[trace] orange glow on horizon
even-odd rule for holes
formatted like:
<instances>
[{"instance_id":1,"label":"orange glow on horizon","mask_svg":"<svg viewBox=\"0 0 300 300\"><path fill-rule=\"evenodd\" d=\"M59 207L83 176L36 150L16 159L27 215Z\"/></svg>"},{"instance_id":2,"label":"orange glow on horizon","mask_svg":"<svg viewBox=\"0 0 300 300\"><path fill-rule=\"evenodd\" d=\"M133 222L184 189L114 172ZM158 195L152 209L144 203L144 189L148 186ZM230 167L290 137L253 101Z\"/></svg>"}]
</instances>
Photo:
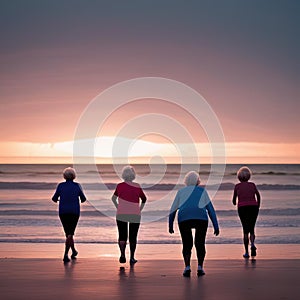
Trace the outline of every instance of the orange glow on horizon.
<instances>
[{"instance_id":1,"label":"orange glow on horizon","mask_svg":"<svg viewBox=\"0 0 300 300\"><path fill-rule=\"evenodd\" d=\"M72 152L73 142L38 144L32 143L2 142L0 145L0 163L18 163L22 164L27 163L48 163L52 164L54 163L69 164L73 162ZM279 163L297 164L300 163L300 144L290 144L234 143L226 143L226 163L257 163L261 164L268 163L274 164ZM165 143L161 144L138 140L134 145L129 153L128 157L124 157L114 158L114 164L117 160L121 163L130 161L130 163L155 163L155 161L151 161L151 157L161 156L165 163L181 163L182 156L176 152L174 145ZM107 149L95 150L95 161L98 163L112 163L111 150L113 138L107 137L106 143ZM193 144L198 150L198 158L201 163L211 163L212 161L209 143ZM194 163L195 159L186 155L183 161ZM84 154L82 161L84 164Z\"/></svg>"}]
</instances>

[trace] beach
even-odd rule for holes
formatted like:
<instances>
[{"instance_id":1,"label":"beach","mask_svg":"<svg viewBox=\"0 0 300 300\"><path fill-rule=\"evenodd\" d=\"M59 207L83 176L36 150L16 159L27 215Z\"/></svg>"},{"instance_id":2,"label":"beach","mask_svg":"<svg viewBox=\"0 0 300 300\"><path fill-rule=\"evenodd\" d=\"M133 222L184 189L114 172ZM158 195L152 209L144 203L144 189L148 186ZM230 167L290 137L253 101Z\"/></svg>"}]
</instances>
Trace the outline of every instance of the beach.
<instances>
[{"instance_id":1,"label":"beach","mask_svg":"<svg viewBox=\"0 0 300 300\"><path fill-rule=\"evenodd\" d=\"M215 237L210 221L206 239L206 257L204 265L205 276L197 279L196 272L197 268L195 250L192 256L192 278L183 278L182 273L184 268L181 252L181 240L176 220L173 235L168 234L168 212L177 190L177 179L184 174L178 165L171 165L163 175L161 165L153 169L150 177L143 177L141 183L148 198L142 217L142 222L139 233L136 257L139 261L132 269L127 262L122 270L120 269L115 210L110 199L113 192L112 188L119 179L111 166L99 166L103 181L99 188L99 174L87 166L78 173L78 182L81 182L89 200L81 206L81 216L76 230L75 239L77 249L79 253L77 260L64 265L62 261L64 246L64 234L58 216L57 205L51 201L56 184L62 180L61 173L64 165L0 165L0 287L1 299L55 299L59 298L78 299L270 299L299 299L300 251L300 236L299 165L253 165L253 181L257 183L262 196L262 203L256 227L256 245L258 249L256 260L243 260L242 230L236 209L231 202L233 185L237 182L235 173L239 165L227 165L225 174L217 194L208 189L217 214L220 228L220 235ZM210 166L201 166L200 175L205 185L210 171ZM136 166L138 173L146 176L148 171L144 164ZM194 169L197 167L187 165L186 168Z\"/></svg>"},{"instance_id":2,"label":"beach","mask_svg":"<svg viewBox=\"0 0 300 300\"><path fill-rule=\"evenodd\" d=\"M300 1L79 1L23 1L0 1L1 68L0 73L0 249L0 300L91 300L95 299L162 300L273 300L300 299L300 158L299 46ZM204 255L203 242L207 248L202 275L195 250L197 244L200 267ZM119 220L131 220L129 227ZM240 169L250 168L241 177ZM189 261L190 245L195 246ZM124 265L124 245L128 241Z\"/></svg>"},{"instance_id":3,"label":"beach","mask_svg":"<svg viewBox=\"0 0 300 300\"><path fill-rule=\"evenodd\" d=\"M0 276L1 298L6 300L13 299L55 299L59 298L76 300L83 299L298 299L300 291L299 280L300 266L299 245L260 245L258 255L255 260L245 260L240 257L242 245L207 245L207 258L204 265L206 274L198 279L196 275L197 264L194 256L191 266L192 272L190 279L182 276L183 266L179 245L138 245L137 254L138 262L134 267L130 267L128 263L121 265L118 261L118 252L117 245L78 245L79 255L78 259L63 265L61 254L63 245L40 244L38 245L18 244L15 249L12 244L0 244ZM273 249L273 252L265 253Z\"/></svg>"}]
</instances>

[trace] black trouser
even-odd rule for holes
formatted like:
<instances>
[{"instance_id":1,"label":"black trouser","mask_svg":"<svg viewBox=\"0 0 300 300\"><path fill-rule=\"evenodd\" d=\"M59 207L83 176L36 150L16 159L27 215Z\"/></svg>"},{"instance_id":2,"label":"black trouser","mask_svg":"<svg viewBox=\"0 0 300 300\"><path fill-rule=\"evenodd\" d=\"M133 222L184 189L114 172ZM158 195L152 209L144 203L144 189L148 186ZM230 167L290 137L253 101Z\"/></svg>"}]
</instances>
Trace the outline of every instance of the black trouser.
<instances>
[{"instance_id":1,"label":"black trouser","mask_svg":"<svg viewBox=\"0 0 300 300\"><path fill-rule=\"evenodd\" d=\"M119 241L127 241L128 237L128 226L129 228L129 242L132 243L137 243L137 236L140 224L141 223L134 223L117 220L117 224L119 235ZM129 223L129 227L128 225Z\"/></svg>"},{"instance_id":2,"label":"black trouser","mask_svg":"<svg viewBox=\"0 0 300 300\"><path fill-rule=\"evenodd\" d=\"M206 234L208 225L208 221L206 220L201 220L194 219L190 220L187 220L179 223L179 228L181 235L183 247L182 253L184 257L186 254L191 256L191 252L193 245L193 241L192 228L195 228L195 245L197 254L198 264L202 266L205 256L206 252L205 245Z\"/></svg>"},{"instance_id":3,"label":"black trouser","mask_svg":"<svg viewBox=\"0 0 300 300\"><path fill-rule=\"evenodd\" d=\"M64 230L66 236L70 235L74 235L75 230L79 219L79 215L77 214L59 214L59 217L63 226Z\"/></svg>"},{"instance_id":4,"label":"black trouser","mask_svg":"<svg viewBox=\"0 0 300 300\"><path fill-rule=\"evenodd\" d=\"M242 225L244 234L254 234L254 230L258 214L259 210L258 206L243 206L238 208L238 212Z\"/></svg>"}]
</instances>

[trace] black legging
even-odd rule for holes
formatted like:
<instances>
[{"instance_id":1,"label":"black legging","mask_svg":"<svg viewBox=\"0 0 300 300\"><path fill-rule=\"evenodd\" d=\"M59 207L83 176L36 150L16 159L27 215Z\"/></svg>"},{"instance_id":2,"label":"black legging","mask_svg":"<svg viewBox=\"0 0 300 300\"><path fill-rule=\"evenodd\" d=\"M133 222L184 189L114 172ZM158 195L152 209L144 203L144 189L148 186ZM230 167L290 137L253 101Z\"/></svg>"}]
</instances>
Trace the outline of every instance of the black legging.
<instances>
[{"instance_id":1,"label":"black legging","mask_svg":"<svg viewBox=\"0 0 300 300\"><path fill-rule=\"evenodd\" d=\"M259 212L259 208L260 207L252 205L254 206L243 206L238 208L238 212L242 225L244 234L254 234L254 231L257 218Z\"/></svg>"},{"instance_id":2,"label":"black legging","mask_svg":"<svg viewBox=\"0 0 300 300\"><path fill-rule=\"evenodd\" d=\"M75 230L79 219L79 215L77 214L59 214L59 217L63 226L66 237L69 235L74 235Z\"/></svg>"},{"instance_id":3,"label":"black legging","mask_svg":"<svg viewBox=\"0 0 300 300\"><path fill-rule=\"evenodd\" d=\"M195 245L197 254L198 264L202 266L205 256L206 252L205 245L206 234L208 225L208 221L206 220L201 220L194 219L190 220L187 220L179 223L179 228L181 235L183 247L182 253L184 257L186 255L191 255L191 251L193 246L193 241L192 228L195 228Z\"/></svg>"},{"instance_id":4,"label":"black legging","mask_svg":"<svg viewBox=\"0 0 300 300\"><path fill-rule=\"evenodd\" d=\"M119 235L119 241L127 241L128 237L128 223L129 225L129 243L137 243L137 236L140 224L141 223L134 223L117 220L117 224Z\"/></svg>"}]
</instances>

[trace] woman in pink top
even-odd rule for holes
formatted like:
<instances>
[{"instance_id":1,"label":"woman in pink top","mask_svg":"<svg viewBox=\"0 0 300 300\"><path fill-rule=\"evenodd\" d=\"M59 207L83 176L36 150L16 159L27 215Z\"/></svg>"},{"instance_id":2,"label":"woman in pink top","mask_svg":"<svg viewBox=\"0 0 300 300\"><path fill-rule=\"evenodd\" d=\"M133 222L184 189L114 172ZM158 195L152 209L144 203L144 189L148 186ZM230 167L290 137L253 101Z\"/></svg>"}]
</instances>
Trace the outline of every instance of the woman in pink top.
<instances>
[{"instance_id":1,"label":"woman in pink top","mask_svg":"<svg viewBox=\"0 0 300 300\"><path fill-rule=\"evenodd\" d=\"M119 261L121 264L126 262L125 252L128 235L128 226L129 228L130 257L130 264L135 264L137 261L134 256L136 248L137 240L137 236L140 224L141 216L141 211L144 207L146 201L146 197L142 189L139 184L133 182L136 176L134 168L130 166L123 167L122 176L124 182L118 184L114 193L112 197L112 200L117 210L116 218L119 235L118 242L121 254Z\"/></svg>"},{"instance_id":2,"label":"woman in pink top","mask_svg":"<svg viewBox=\"0 0 300 300\"><path fill-rule=\"evenodd\" d=\"M249 258L249 253L248 249L249 243L249 235L250 233L251 251L251 255L252 257L256 256L256 247L254 243L255 239L255 235L254 230L259 210L260 204L260 195L255 184L251 182L248 182L251 176L251 170L247 167L243 167L238 170L237 176L240 182L235 185L233 197L232 201L233 205L238 204L238 213L242 224L244 236L243 238L245 250L244 258ZM238 203L236 202L238 197Z\"/></svg>"}]
</instances>

